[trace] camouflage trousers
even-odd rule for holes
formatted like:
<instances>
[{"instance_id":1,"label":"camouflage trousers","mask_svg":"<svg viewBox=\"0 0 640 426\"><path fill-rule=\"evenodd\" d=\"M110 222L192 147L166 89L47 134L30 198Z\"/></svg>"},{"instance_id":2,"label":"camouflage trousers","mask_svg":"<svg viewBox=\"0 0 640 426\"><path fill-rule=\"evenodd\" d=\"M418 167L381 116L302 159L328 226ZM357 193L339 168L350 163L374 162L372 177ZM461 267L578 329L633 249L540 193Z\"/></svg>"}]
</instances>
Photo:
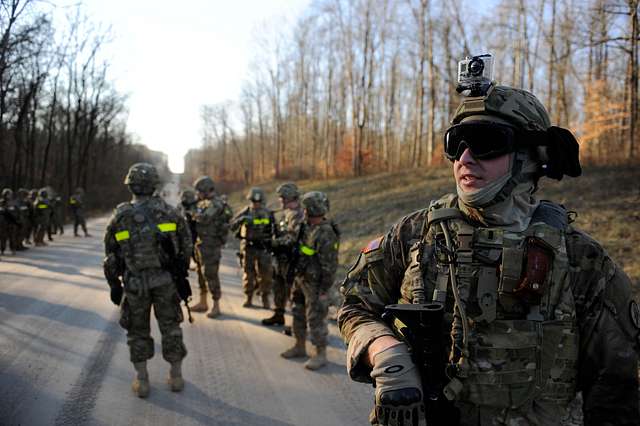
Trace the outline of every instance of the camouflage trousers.
<instances>
[{"instance_id":1,"label":"camouflage trousers","mask_svg":"<svg viewBox=\"0 0 640 426\"><path fill-rule=\"evenodd\" d=\"M150 333L150 314L152 306L162 337L162 350L163 358L170 363L182 360L187 353L180 324L183 320L183 315L180 304L180 300L173 283L152 288L140 294L125 291L125 297L121 307L120 325L127 331L127 342L130 352L130 359L133 363L145 361L153 357L154 353L154 343Z\"/></svg>"},{"instance_id":2,"label":"camouflage trousers","mask_svg":"<svg viewBox=\"0 0 640 426\"><path fill-rule=\"evenodd\" d=\"M34 242L38 243L42 243L44 240L45 234L49 229L49 221L46 221L42 220L37 223L34 233Z\"/></svg>"},{"instance_id":3,"label":"camouflage trousers","mask_svg":"<svg viewBox=\"0 0 640 426\"><path fill-rule=\"evenodd\" d=\"M222 243L214 243L199 241L196 244L197 255L200 260L200 267L201 271L198 275L202 274L209 290L211 292L213 300L219 300L221 297L221 289L219 277L219 270L221 255Z\"/></svg>"},{"instance_id":4,"label":"camouflage trousers","mask_svg":"<svg viewBox=\"0 0 640 426\"><path fill-rule=\"evenodd\" d=\"M194 260L196 267L196 272L198 280L198 284L200 292L207 292L207 286L206 279L203 272L202 261L200 258L198 250L194 250Z\"/></svg>"},{"instance_id":5,"label":"camouflage trousers","mask_svg":"<svg viewBox=\"0 0 640 426\"><path fill-rule=\"evenodd\" d=\"M287 300L288 300L291 292L291 285L286 280L287 270L288 266L285 262L278 261L273 278L273 288L275 311L277 313L284 314Z\"/></svg>"},{"instance_id":6,"label":"camouflage trousers","mask_svg":"<svg viewBox=\"0 0 640 426\"><path fill-rule=\"evenodd\" d=\"M293 333L296 338L302 339L306 339L308 326L311 343L317 346L327 346L328 327L327 323L328 305L327 301L320 300L318 286L299 277L297 277L294 283L292 299Z\"/></svg>"},{"instance_id":7,"label":"camouflage trousers","mask_svg":"<svg viewBox=\"0 0 640 426\"><path fill-rule=\"evenodd\" d=\"M0 250L3 254L8 246L12 252L16 250L18 246L19 230L20 229L18 225L10 224L4 224L0 230Z\"/></svg>"},{"instance_id":8,"label":"camouflage trousers","mask_svg":"<svg viewBox=\"0 0 640 426\"><path fill-rule=\"evenodd\" d=\"M249 296L257 289L264 295L270 294L273 277L273 270L270 253L266 250L261 248L245 247L242 253L243 275L243 289L245 294Z\"/></svg>"},{"instance_id":9,"label":"camouflage trousers","mask_svg":"<svg viewBox=\"0 0 640 426\"><path fill-rule=\"evenodd\" d=\"M74 216L74 235L78 236L78 227L81 227L84 233L87 234L88 232L87 233L86 221L83 214L75 211Z\"/></svg>"}]
</instances>

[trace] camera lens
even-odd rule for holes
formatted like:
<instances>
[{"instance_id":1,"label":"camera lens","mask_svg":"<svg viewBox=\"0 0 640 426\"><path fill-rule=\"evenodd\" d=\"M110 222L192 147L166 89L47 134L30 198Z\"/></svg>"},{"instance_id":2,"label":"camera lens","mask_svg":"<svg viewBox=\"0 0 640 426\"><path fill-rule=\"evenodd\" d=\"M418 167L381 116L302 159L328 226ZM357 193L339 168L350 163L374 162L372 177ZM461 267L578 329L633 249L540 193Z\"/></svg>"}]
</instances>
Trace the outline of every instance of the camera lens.
<instances>
[{"instance_id":1,"label":"camera lens","mask_svg":"<svg viewBox=\"0 0 640 426\"><path fill-rule=\"evenodd\" d=\"M469 72L472 76L477 77L481 76L484 70L484 63L481 59L477 58L473 58L469 64Z\"/></svg>"}]
</instances>

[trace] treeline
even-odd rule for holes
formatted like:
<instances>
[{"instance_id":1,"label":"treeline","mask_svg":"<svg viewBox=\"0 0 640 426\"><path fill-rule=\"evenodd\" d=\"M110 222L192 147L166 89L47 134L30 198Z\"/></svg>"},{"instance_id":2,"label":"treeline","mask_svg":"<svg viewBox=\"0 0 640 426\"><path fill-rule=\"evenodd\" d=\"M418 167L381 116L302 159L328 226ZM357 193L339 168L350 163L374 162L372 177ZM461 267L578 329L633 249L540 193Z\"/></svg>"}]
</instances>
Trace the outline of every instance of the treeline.
<instances>
[{"instance_id":1,"label":"treeline","mask_svg":"<svg viewBox=\"0 0 640 426\"><path fill-rule=\"evenodd\" d=\"M140 145L132 144L132 136L126 132L126 96L116 90L110 80L108 61L102 54L110 34L83 16L80 8L69 9L66 23L61 31L54 28L54 15L50 4L33 0L0 0L0 188L38 188L49 185L62 195L68 196L77 186L87 189L88 206L96 208L105 208L126 197L126 189L121 183L130 164L137 161L162 160L162 156Z\"/></svg>"},{"instance_id":2,"label":"treeline","mask_svg":"<svg viewBox=\"0 0 640 426\"><path fill-rule=\"evenodd\" d=\"M190 177L206 172L223 180L249 182L278 177L329 177L428 166L441 160L440 139L460 99L455 92L458 60L468 55L490 52L496 57L494 77L499 83L525 88L536 94L549 110L553 123L573 129L581 140L583 160L608 163L638 159L638 0L506 0L480 3L462 0L316 0L293 26L270 31L267 26L260 28L255 58L239 99L202 107L203 143L201 149L192 151L186 158L185 168Z\"/></svg>"}]
</instances>

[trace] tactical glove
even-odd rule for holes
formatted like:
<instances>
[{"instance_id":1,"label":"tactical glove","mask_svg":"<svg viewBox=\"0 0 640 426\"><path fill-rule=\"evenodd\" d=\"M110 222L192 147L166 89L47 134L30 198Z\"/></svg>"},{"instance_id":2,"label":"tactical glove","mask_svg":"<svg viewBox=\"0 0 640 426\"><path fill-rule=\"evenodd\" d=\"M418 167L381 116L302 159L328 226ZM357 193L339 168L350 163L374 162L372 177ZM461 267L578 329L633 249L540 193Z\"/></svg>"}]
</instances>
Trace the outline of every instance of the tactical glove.
<instances>
[{"instance_id":1,"label":"tactical glove","mask_svg":"<svg viewBox=\"0 0 640 426\"><path fill-rule=\"evenodd\" d=\"M117 286L113 285L115 286L111 286L110 294L110 298L113 303L117 306L119 306L122 300L123 294L123 288L121 285Z\"/></svg>"},{"instance_id":2,"label":"tactical glove","mask_svg":"<svg viewBox=\"0 0 640 426\"><path fill-rule=\"evenodd\" d=\"M422 398L421 382L418 371L412 360L406 344L399 344L386 349L375 355L373 369L370 375L375 382L375 409L378 425L383 426L416 425L426 425L425 413Z\"/></svg>"}]
</instances>

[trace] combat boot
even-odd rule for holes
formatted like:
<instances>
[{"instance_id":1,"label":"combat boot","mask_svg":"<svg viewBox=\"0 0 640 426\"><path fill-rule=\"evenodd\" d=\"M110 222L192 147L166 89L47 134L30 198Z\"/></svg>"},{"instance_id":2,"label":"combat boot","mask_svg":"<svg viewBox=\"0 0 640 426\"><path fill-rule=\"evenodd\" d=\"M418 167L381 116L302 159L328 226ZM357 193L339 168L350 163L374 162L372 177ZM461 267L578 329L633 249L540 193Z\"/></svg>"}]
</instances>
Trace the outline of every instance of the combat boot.
<instances>
[{"instance_id":1,"label":"combat boot","mask_svg":"<svg viewBox=\"0 0 640 426\"><path fill-rule=\"evenodd\" d=\"M208 310L207 295L207 291L206 290L200 292L199 302L191 308L192 313L193 312L205 312Z\"/></svg>"},{"instance_id":2,"label":"combat boot","mask_svg":"<svg viewBox=\"0 0 640 426\"><path fill-rule=\"evenodd\" d=\"M285 351L280 354L283 358L287 359L294 358L302 358L307 356L305 344L305 339L296 338L296 342L295 342L294 346Z\"/></svg>"},{"instance_id":3,"label":"combat boot","mask_svg":"<svg viewBox=\"0 0 640 426\"><path fill-rule=\"evenodd\" d=\"M134 393L140 398L145 398L149 395L150 389L147 369L146 365L146 361L134 363L134 367L137 373L137 375L132 384L132 389Z\"/></svg>"},{"instance_id":4,"label":"combat boot","mask_svg":"<svg viewBox=\"0 0 640 426\"><path fill-rule=\"evenodd\" d=\"M208 318L217 318L220 314L219 300L213 300L213 305L211 310L207 315Z\"/></svg>"},{"instance_id":5,"label":"combat boot","mask_svg":"<svg viewBox=\"0 0 640 426\"><path fill-rule=\"evenodd\" d=\"M326 365L327 364L326 351L326 346L315 346L315 355L310 358L304 365L306 369L314 371Z\"/></svg>"},{"instance_id":6,"label":"combat boot","mask_svg":"<svg viewBox=\"0 0 640 426\"><path fill-rule=\"evenodd\" d=\"M269 295L266 293L262 293L261 298L262 300L262 304L263 308L269 310L270 308L270 304Z\"/></svg>"},{"instance_id":7,"label":"combat boot","mask_svg":"<svg viewBox=\"0 0 640 426\"><path fill-rule=\"evenodd\" d=\"M242 306L246 308L253 307L252 300L252 295L247 295L245 301Z\"/></svg>"},{"instance_id":8,"label":"combat boot","mask_svg":"<svg viewBox=\"0 0 640 426\"><path fill-rule=\"evenodd\" d=\"M182 360L177 362L171 363L171 367L167 381L172 392L181 392L184 388L184 382L181 371Z\"/></svg>"},{"instance_id":9,"label":"combat boot","mask_svg":"<svg viewBox=\"0 0 640 426\"><path fill-rule=\"evenodd\" d=\"M285 321L284 314L280 312L275 312L271 317L263 319L261 321L263 325L271 326L272 325L284 325Z\"/></svg>"}]
</instances>

